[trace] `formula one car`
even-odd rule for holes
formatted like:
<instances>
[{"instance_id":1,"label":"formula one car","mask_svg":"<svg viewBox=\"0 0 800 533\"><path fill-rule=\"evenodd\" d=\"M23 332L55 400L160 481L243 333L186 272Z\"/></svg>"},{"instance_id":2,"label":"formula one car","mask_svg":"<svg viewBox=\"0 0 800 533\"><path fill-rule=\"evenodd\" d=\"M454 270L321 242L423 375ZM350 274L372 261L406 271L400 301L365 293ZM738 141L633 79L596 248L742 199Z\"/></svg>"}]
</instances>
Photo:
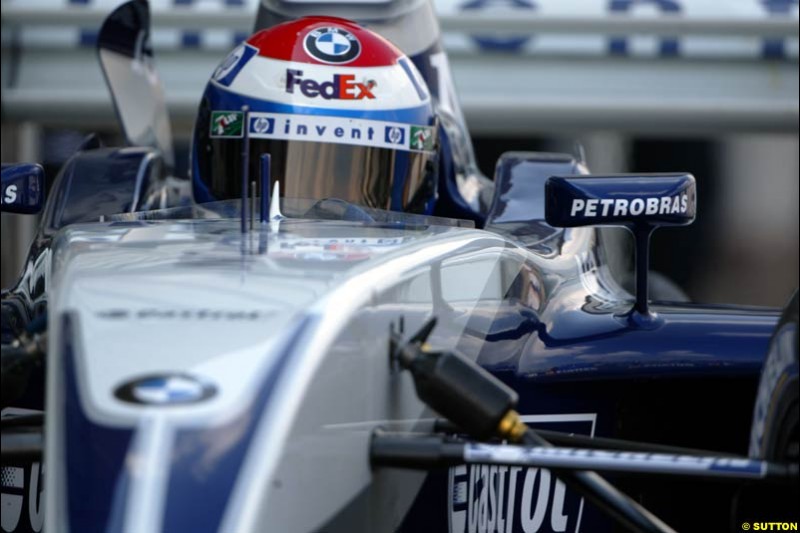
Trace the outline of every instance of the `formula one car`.
<instances>
[{"instance_id":1,"label":"formula one car","mask_svg":"<svg viewBox=\"0 0 800 533\"><path fill-rule=\"evenodd\" d=\"M174 177L169 123L149 44L149 12L146 0L131 0L111 13L97 36L100 61L130 147L109 148L90 136L55 177L45 201L43 169L34 163L2 166L2 211L44 214L19 283L2 295L2 527L4 531L139 532L437 531L468 532L742 530L770 523L796 528L798 487L798 296L782 311L680 302L677 290L649 284L648 246L656 227L688 225L695 217L695 179L686 173L592 176L581 158L563 154L509 152L499 159L493 181L478 175L430 4L423 0L337 5L266 1L258 15L257 32L218 66L200 105L191 180ZM621 251L612 226L628 227L635 240L636 291L623 290L607 260ZM354 184L337 181L355 175L356 161L371 172ZM263 82L263 99L246 92Z\"/></svg>"}]
</instances>

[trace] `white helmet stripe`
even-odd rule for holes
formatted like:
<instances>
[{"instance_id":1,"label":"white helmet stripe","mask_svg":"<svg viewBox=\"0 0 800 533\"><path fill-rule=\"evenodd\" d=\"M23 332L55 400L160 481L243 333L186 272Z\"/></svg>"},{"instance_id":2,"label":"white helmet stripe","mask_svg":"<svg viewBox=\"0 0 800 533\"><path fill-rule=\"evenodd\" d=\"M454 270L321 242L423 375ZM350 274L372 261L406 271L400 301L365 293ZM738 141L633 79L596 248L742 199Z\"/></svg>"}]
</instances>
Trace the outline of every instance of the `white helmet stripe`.
<instances>
[{"instance_id":1,"label":"white helmet stripe","mask_svg":"<svg viewBox=\"0 0 800 533\"><path fill-rule=\"evenodd\" d=\"M251 59L242 69L228 88L233 92L253 98L279 103L315 107L326 109L353 109L369 111L390 110L417 107L430 101L428 94L420 95L406 71L398 64L385 67L357 67L318 65L280 60L258 56Z\"/></svg>"},{"instance_id":2,"label":"white helmet stripe","mask_svg":"<svg viewBox=\"0 0 800 533\"><path fill-rule=\"evenodd\" d=\"M252 138L320 142L355 145L410 151L434 151L436 134L435 127L392 122L327 116L250 112L248 116L248 135Z\"/></svg>"}]
</instances>

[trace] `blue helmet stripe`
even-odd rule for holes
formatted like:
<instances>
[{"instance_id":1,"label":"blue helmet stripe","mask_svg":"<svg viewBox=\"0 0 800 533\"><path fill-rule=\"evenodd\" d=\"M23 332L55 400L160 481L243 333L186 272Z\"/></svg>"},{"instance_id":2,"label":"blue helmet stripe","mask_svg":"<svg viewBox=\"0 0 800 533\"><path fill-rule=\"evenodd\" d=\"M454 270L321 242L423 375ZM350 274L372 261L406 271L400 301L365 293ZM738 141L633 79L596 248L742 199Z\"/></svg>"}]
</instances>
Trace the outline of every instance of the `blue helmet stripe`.
<instances>
[{"instance_id":1,"label":"blue helmet stripe","mask_svg":"<svg viewBox=\"0 0 800 533\"><path fill-rule=\"evenodd\" d=\"M406 74L413 85L421 101L424 101L428 99L428 95L426 91L422 88L415 74L414 74L408 61L409 60L405 58L401 58L398 62L403 69Z\"/></svg>"}]
</instances>

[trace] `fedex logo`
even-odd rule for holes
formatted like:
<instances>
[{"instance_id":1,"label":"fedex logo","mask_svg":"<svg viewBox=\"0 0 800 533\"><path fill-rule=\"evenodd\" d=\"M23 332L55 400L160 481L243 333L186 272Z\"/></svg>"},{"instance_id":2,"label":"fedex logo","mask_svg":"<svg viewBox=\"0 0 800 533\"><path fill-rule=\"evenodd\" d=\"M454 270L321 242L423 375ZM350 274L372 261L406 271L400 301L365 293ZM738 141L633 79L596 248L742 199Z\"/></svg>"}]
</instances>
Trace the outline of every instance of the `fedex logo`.
<instances>
[{"instance_id":1,"label":"fedex logo","mask_svg":"<svg viewBox=\"0 0 800 533\"><path fill-rule=\"evenodd\" d=\"M295 86L298 86L300 92L306 97L313 98L320 96L326 100L333 99L351 100L370 99L376 99L372 91L376 85L374 81L370 80L365 83L356 82L354 74L334 74L333 80L320 83L314 80L302 78L303 70L287 69L286 80L286 93L295 94Z\"/></svg>"}]
</instances>

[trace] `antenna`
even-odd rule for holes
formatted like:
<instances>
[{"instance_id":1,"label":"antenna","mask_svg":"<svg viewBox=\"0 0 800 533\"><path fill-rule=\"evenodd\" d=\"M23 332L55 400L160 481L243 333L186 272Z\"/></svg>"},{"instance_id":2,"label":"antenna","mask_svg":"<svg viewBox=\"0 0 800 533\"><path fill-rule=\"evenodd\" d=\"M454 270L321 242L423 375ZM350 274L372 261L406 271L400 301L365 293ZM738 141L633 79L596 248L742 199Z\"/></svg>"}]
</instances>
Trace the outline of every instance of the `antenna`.
<instances>
[{"instance_id":1,"label":"antenna","mask_svg":"<svg viewBox=\"0 0 800 533\"><path fill-rule=\"evenodd\" d=\"M580 163L586 164L587 162L585 150L584 145L580 141L576 140L573 147L573 154Z\"/></svg>"},{"instance_id":2,"label":"antenna","mask_svg":"<svg viewBox=\"0 0 800 533\"><path fill-rule=\"evenodd\" d=\"M249 227L250 231L254 231L254 223L256 208L257 184L255 180L250 181L250 210Z\"/></svg>"},{"instance_id":3,"label":"antenna","mask_svg":"<svg viewBox=\"0 0 800 533\"><path fill-rule=\"evenodd\" d=\"M241 202L241 233L247 233L248 229L247 223L248 213L248 197L249 175L249 131L248 116L249 106L244 105L240 108L244 118L243 131L243 144L241 158L242 163Z\"/></svg>"},{"instance_id":4,"label":"antenna","mask_svg":"<svg viewBox=\"0 0 800 533\"><path fill-rule=\"evenodd\" d=\"M271 177L271 158L270 154L266 153L260 156L261 182L261 193L260 216L260 223L265 224L268 220L270 200L269 188Z\"/></svg>"}]
</instances>

